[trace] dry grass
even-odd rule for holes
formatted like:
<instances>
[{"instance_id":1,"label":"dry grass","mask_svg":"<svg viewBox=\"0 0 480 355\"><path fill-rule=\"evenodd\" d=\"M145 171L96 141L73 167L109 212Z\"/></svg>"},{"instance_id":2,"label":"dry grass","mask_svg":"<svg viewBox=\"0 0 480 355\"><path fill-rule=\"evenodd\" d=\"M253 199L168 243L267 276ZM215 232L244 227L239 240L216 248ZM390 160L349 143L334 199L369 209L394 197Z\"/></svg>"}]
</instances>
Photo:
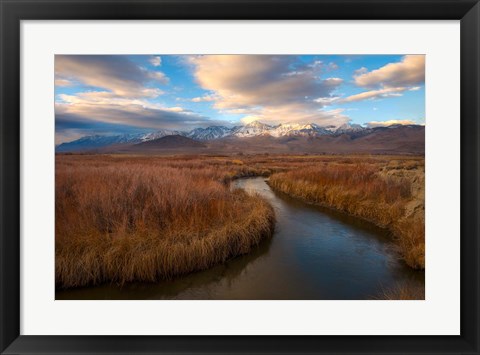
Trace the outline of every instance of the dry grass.
<instances>
[{"instance_id":1,"label":"dry grass","mask_svg":"<svg viewBox=\"0 0 480 355\"><path fill-rule=\"evenodd\" d=\"M313 203L319 203L371 221L392 231L407 265L420 269L424 268L424 161L423 157L271 155L214 156L162 156L96 155L57 155L56 160L56 283L58 287L71 287L106 282L155 281L210 267L237 255L247 253L264 238L271 235L274 222L273 210L263 199L238 191L230 191L229 184L232 179L249 176L271 176L270 183L273 188Z\"/></svg>"},{"instance_id":2,"label":"dry grass","mask_svg":"<svg viewBox=\"0 0 480 355\"><path fill-rule=\"evenodd\" d=\"M399 284L389 289L383 290L380 295L373 297L373 299L382 300L425 300L425 287L416 283L410 282Z\"/></svg>"},{"instance_id":3,"label":"dry grass","mask_svg":"<svg viewBox=\"0 0 480 355\"><path fill-rule=\"evenodd\" d=\"M72 287L105 282L154 281L210 267L237 255L247 253L264 238L271 235L274 223L273 209L258 196L250 196L242 191L230 191L227 183L232 177L253 174L250 170L234 162L215 161L209 164L197 159L172 160L168 159L92 156L57 156L56 167L56 282L58 287Z\"/></svg>"},{"instance_id":4,"label":"dry grass","mask_svg":"<svg viewBox=\"0 0 480 355\"><path fill-rule=\"evenodd\" d=\"M323 205L367 220L392 231L403 258L408 265L416 269L423 269L425 265L424 197L424 169L423 160L396 160L388 161L355 159L349 162L326 161L303 169L274 174L270 178L269 184L275 189L308 202Z\"/></svg>"}]
</instances>

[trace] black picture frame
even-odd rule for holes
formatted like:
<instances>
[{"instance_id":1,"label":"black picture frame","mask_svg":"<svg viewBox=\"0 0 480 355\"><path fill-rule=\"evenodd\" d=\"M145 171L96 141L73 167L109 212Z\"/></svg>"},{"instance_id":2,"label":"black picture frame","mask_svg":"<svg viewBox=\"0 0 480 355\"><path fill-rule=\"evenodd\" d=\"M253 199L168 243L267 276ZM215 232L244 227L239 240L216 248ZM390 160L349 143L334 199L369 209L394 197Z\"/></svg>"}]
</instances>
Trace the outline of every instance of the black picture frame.
<instances>
[{"instance_id":1,"label":"black picture frame","mask_svg":"<svg viewBox=\"0 0 480 355\"><path fill-rule=\"evenodd\" d=\"M1 32L0 50L1 56L1 96L0 145L1 167L0 245L1 255L0 349L2 354L102 354L106 353L129 354L188 354L192 353L239 354L295 353L342 354L404 354L479 354L479 219L478 212L479 190L479 124L480 6L477 0L310 0L259 1L243 0L224 1L218 0L135 0L112 1L4 0L0 0ZM443 20L452 19L461 21L461 335L457 336L28 336L20 335L20 165L21 153L20 126L20 21L25 20L81 20L101 20L198 19L220 20L258 19L275 20L341 19L356 20Z\"/></svg>"}]
</instances>

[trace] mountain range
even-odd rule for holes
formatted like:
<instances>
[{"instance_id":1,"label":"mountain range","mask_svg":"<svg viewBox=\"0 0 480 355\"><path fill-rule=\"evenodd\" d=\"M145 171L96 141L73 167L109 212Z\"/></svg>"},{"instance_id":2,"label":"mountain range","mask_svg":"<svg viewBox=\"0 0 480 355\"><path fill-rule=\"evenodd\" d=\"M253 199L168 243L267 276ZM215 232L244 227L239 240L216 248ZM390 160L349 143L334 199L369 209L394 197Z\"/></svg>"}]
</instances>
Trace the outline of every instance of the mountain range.
<instances>
[{"instance_id":1,"label":"mountain range","mask_svg":"<svg viewBox=\"0 0 480 355\"><path fill-rule=\"evenodd\" d=\"M345 124L339 127L331 126L320 126L314 123L304 124L293 123L289 124L270 125L256 121L245 125L230 128L223 126L213 126L205 128L196 128L188 132L163 129L148 133L107 136L98 135L86 136L68 143L62 143L56 147L56 152L128 152L174 150L196 151L201 150L211 153L235 151L256 152L268 152L268 148L279 152L340 153L352 152L405 153L424 154L424 126L414 125L394 125L386 127L366 127L356 124Z\"/></svg>"}]
</instances>

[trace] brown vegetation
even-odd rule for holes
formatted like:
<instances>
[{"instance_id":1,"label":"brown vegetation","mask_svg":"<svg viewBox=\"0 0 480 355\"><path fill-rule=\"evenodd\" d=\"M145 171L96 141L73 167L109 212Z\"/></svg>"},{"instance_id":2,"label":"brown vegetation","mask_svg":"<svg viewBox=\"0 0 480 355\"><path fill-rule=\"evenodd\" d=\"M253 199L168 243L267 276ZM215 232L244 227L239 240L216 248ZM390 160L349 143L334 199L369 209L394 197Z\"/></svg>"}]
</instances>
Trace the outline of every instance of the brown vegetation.
<instances>
[{"instance_id":1,"label":"brown vegetation","mask_svg":"<svg viewBox=\"0 0 480 355\"><path fill-rule=\"evenodd\" d=\"M373 299L382 300L425 300L425 287L417 283L409 282L398 284L391 288L383 290L380 295L373 297Z\"/></svg>"},{"instance_id":2,"label":"brown vegetation","mask_svg":"<svg viewBox=\"0 0 480 355\"><path fill-rule=\"evenodd\" d=\"M270 177L269 184L275 189L308 202L323 205L367 220L392 231L402 256L407 264L416 269L423 269L425 265L424 194L424 164L423 159L398 159L383 161L379 159L353 159L347 162L327 161L299 170L292 170L287 172L274 174Z\"/></svg>"},{"instance_id":3,"label":"brown vegetation","mask_svg":"<svg viewBox=\"0 0 480 355\"><path fill-rule=\"evenodd\" d=\"M60 287L72 287L111 281L121 283L131 281L155 281L198 270L205 269L236 255L247 253L264 238L272 234L274 216L272 208L260 197L247 195L244 191L230 191L226 182L234 176L253 174L250 170L232 162L212 161L210 165L198 160L185 159L177 160L166 159L93 156L56 156L56 284Z\"/></svg>"},{"instance_id":4,"label":"brown vegetation","mask_svg":"<svg viewBox=\"0 0 480 355\"><path fill-rule=\"evenodd\" d=\"M106 282L155 281L210 267L237 255L247 253L264 238L272 234L274 216L272 208L260 197L248 195L242 191L230 191L229 184L232 179L249 176L270 176L270 183L273 188L312 203L321 204L366 219L391 230L407 264L415 268L424 268L424 157L309 155L249 155L239 154L235 156L201 156L89 155L56 155L56 283L58 287L71 287Z\"/></svg>"}]
</instances>

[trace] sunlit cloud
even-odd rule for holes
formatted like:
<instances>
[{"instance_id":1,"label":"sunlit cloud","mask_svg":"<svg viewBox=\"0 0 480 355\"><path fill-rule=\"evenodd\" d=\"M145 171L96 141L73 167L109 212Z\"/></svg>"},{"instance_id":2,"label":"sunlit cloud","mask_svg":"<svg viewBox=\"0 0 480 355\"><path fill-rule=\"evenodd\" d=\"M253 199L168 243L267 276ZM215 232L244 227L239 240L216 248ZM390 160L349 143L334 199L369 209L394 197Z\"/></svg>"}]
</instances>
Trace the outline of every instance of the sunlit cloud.
<instances>
[{"instance_id":1,"label":"sunlit cloud","mask_svg":"<svg viewBox=\"0 0 480 355\"><path fill-rule=\"evenodd\" d=\"M116 134L161 129L190 130L194 128L216 125L232 126L257 121L273 125L283 123L315 123L321 126L339 126L349 122L379 126L413 121L405 120L382 121L385 117L401 117L395 110L410 97L416 98L412 105L414 115L424 115L420 97L424 85L425 73L425 57L420 55L392 56L379 57L375 56L217 55L169 56L150 55L140 56L116 55L56 55L55 60L55 91L56 141L69 140L91 134ZM356 103L374 101L375 108ZM389 106L380 100L395 100L395 105Z\"/></svg>"},{"instance_id":2,"label":"sunlit cloud","mask_svg":"<svg viewBox=\"0 0 480 355\"><path fill-rule=\"evenodd\" d=\"M128 105L121 103L112 103L111 104L97 105L81 104L83 105L72 105L61 103L56 103L56 116L65 118L70 117L78 119L115 124L120 124L146 128L178 128L182 126L186 126L194 122L198 122L202 118L187 112L178 111L174 109L164 108L158 108L137 104L133 104Z\"/></svg>"},{"instance_id":3,"label":"sunlit cloud","mask_svg":"<svg viewBox=\"0 0 480 355\"><path fill-rule=\"evenodd\" d=\"M339 114L333 115L329 112L321 111L322 103L310 98L317 97L328 97L344 81L339 78L320 78L324 67L321 62L306 65L297 62L295 56L234 55L190 56L188 61L193 65L195 78L201 87L214 93L214 109L230 112L240 110L246 112L256 111L256 115L248 115L244 117L244 121L258 120L271 123L292 122L305 120L323 125L331 124L335 119L337 124L342 124L350 120L344 115Z\"/></svg>"},{"instance_id":4,"label":"sunlit cloud","mask_svg":"<svg viewBox=\"0 0 480 355\"><path fill-rule=\"evenodd\" d=\"M56 78L55 81L55 86L64 87L68 87L74 85L74 84L71 80L60 78Z\"/></svg>"},{"instance_id":5,"label":"sunlit cloud","mask_svg":"<svg viewBox=\"0 0 480 355\"><path fill-rule=\"evenodd\" d=\"M314 111L307 107L307 109L301 105L291 104L293 105L278 107L273 107L263 108L258 114L252 113L241 119L242 123L249 123L255 121L259 121L272 124L285 123L315 123L324 126L337 126L349 122L350 118L344 113L345 109L319 110ZM278 119L278 117L286 117L283 121Z\"/></svg>"},{"instance_id":6,"label":"sunlit cloud","mask_svg":"<svg viewBox=\"0 0 480 355\"><path fill-rule=\"evenodd\" d=\"M316 102L322 105L323 106L327 106L339 101L340 100L340 96L331 96L327 97L321 97L313 100Z\"/></svg>"},{"instance_id":7,"label":"sunlit cloud","mask_svg":"<svg viewBox=\"0 0 480 355\"><path fill-rule=\"evenodd\" d=\"M412 125L416 124L414 121L410 120L390 120L386 121L373 121L366 123L366 126L373 128L376 127L386 127L394 125Z\"/></svg>"},{"instance_id":8,"label":"sunlit cloud","mask_svg":"<svg viewBox=\"0 0 480 355\"><path fill-rule=\"evenodd\" d=\"M161 66L162 62L162 60L160 56L154 56L149 59L151 60L149 60L152 65L156 67Z\"/></svg>"},{"instance_id":9,"label":"sunlit cloud","mask_svg":"<svg viewBox=\"0 0 480 355\"><path fill-rule=\"evenodd\" d=\"M340 104L360 101L402 96L405 91L417 91L422 87L417 84L424 84L425 76L425 55L407 55L402 58L401 62L394 63L390 63L378 69L370 71L366 68L362 67L354 71L354 82L357 86L372 89L367 91L356 94L343 98L337 97L325 102L328 104ZM322 97L316 100L322 100Z\"/></svg>"},{"instance_id":10,"label":"sunlit cloud","mask_svg":"<svg viewBox=\"0 0 480 355\"><path fill-rule=\"evenodd\" d=\"M196 97L191 99L192 102L209 102L217 100L215 99L217 98L213 95L205 95L201 97Z\"/></svg>"},{"instance_id":11,"label":"sunlit cloud","mask_svg":"<svg viewBox=\"0 0 480 355\"><path fill-rule=\"evenodd\" d=\"M336 101L338 103L346 103L367 100L371 100L380 98L397 97L402 95L402 93L408 90L412 90L411 88L403 87L397 87L395 88L386 88L378 90L373 90L353 95L347 97Z\"/></svg>"},{"instance_id":12,"label":"sunlit cloud","mask_svg":"<svg viewBox=\"0 0 480 355\"><path fill-rule=\"evenodd\" d=\"M220 123L187 109L177 106L168 107L157 103L153 103L145 99L120 97L108 92L102 91L100 92L84 92L73 95L62 94L58 95L58 99L55 106L57 129L79 128L79 122L88 122L87 126L94 123L101 124L128 126L146 129L158 129L162 128L179 129L190 129L191 126L206 126ZM58 126L58 122L62 122L62 126Z\"/></svg>"},{"instance_id":13,"label":"sunlit cloud","mask_svg":"<svg viewBox=\"0 0 480 355\"><path fill-rule=\"evenodd\" d=\"M399 87L412 86L425 83L425 55L405 55L400 63L390 63L378 69L369 72L364 68L360 68L354 77L355 84L362 87L376 87L381 86L386 88L393 87Z\"/></svg>"},{"instance_id":14,"label":"sunlit cloud","mask_svg":"<svg viewBox=\"0 0 480 355\"><path fill-rule=\"evenodd\" d=\"M136 97L141 97L147 92L146 89L153 88L160 83L164 85L168 83L168 79L164 73L157 71L150 71L137 65L123 56L85 55L55 55L55 77L64 80L73 80L83 84L83 85L107 90L119 96Z\"/></svg>"}]
</instances>

